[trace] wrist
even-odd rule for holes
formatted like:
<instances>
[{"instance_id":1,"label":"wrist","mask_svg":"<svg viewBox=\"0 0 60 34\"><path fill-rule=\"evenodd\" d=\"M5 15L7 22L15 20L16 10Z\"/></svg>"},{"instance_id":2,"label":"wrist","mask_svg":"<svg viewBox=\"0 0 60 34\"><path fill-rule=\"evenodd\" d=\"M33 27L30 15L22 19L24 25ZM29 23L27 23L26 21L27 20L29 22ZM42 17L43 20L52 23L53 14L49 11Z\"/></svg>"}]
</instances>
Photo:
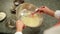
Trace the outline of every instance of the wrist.
<instances>
[{"instance_id":1,"label":"wrist","mask_svg":"<svg viewBox=\"0 0 60 34\"><path fill-rule=\"evenodd\" d=\"M15 32L22 32L22 30L18 30Z\"/></svg>"},{"instance_id":2,"label":"wrist","mask_svg":"<svg viewBox=\"0 0 60 34\"><path fill-rule=\"evenodd\" d=\"M23 28L17 28L17 32L22 32Z\"/></svg>"}]
</instances>

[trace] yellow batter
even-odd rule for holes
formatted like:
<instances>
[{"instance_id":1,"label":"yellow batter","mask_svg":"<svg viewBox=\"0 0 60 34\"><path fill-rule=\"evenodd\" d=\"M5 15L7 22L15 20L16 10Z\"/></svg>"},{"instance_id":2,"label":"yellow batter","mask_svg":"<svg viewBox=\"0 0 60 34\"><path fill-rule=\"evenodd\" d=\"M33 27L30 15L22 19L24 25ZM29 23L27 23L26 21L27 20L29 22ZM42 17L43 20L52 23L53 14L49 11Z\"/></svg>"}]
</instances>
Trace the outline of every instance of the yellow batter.
<instances>
[{"instance_id":1,"label":"yellow batter","mask_svg":"<svg viewBox=\"0 0 60 34\"><path fill-rule=\"evenodd\" d=\"M31 27L36 27L40 25L39 20L40 22L39 16L36 14L32 15L34 16L22 16L21 18L24 24Z\"/></svg>"}]
</instances>

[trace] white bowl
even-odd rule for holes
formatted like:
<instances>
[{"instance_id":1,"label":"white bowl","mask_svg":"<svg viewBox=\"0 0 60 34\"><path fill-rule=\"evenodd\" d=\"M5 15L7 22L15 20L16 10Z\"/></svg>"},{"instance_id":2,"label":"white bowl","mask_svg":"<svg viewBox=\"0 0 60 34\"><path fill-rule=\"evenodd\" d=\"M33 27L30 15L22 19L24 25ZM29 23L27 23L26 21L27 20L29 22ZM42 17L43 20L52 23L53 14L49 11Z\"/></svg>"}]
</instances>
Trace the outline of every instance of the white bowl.
<instances>
[{"instance_id":1,"label":"white bowl","mask_svg":"<svg viewBox=\"0 0 60 34\"><path fill-rule=\"evenodd\" d=\"M4 18L5 20L6 14L4 12L0 12L0 20L1 22Z\"/></svg>"}]
</instances>

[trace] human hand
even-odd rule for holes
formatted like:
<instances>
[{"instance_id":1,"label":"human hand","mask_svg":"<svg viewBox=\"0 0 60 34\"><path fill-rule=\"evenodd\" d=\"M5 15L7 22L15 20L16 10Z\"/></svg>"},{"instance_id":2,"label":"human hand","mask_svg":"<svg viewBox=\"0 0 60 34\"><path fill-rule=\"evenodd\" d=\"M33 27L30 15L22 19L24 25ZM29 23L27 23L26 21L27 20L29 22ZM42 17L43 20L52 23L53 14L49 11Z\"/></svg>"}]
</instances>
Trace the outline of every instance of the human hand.
<instances>
[{"instance_id":1,"label":"human hand","mask_svg":"<svg viewBox=\"0 0 60 34\"><path fill-rule=\"evenodd\" d=\"M39 12L42 13L44 13L54 17L54 10L51 9L45 6L43 6L39 8Z\"/></svg>"},{"instance_id":2,"label":"human hand","mask_svg":"<svg viewBox=\"0 0 60 34\"><path fill-rule=\"evenodd\" d=\"M45 13L47 13L51 11L51 9L46 6L42 6L39 8L40 12Z\"/></svg>"},{"instance_id":3,"label":"human hand","mask_svg":"<svg viewBox=\"0 0 60 34\"><path fill-rule=\"evenodd\" d=\"M17 20L16 24L16 28L17 32L19 32L23 30L24 26L25 26L21 20Z\"/></svg>"}]
</instances>

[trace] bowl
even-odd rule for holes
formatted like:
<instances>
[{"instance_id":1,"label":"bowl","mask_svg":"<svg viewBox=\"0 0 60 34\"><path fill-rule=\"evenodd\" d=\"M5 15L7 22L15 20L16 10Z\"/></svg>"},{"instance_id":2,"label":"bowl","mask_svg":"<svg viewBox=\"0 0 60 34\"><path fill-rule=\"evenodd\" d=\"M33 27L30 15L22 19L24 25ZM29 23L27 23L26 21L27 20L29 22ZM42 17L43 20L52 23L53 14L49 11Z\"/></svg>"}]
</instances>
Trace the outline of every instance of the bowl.
<instances>
[{"instance_id":1,"label":"bowl","mask_svg":"<svg viewBox=\"0 0 60 34\"><path fill-rule=\"evenodd\" d=\"M36 7L35 5L28 3L24 3L20 5L16 8L16 16L18 20L22 20L25 25L29 27L37 27L41 25L43 21L43 17L42 14L37 13L33 15L30 14L36 11L35 10L39 7Z\"/></svg>"}]
</instances>

